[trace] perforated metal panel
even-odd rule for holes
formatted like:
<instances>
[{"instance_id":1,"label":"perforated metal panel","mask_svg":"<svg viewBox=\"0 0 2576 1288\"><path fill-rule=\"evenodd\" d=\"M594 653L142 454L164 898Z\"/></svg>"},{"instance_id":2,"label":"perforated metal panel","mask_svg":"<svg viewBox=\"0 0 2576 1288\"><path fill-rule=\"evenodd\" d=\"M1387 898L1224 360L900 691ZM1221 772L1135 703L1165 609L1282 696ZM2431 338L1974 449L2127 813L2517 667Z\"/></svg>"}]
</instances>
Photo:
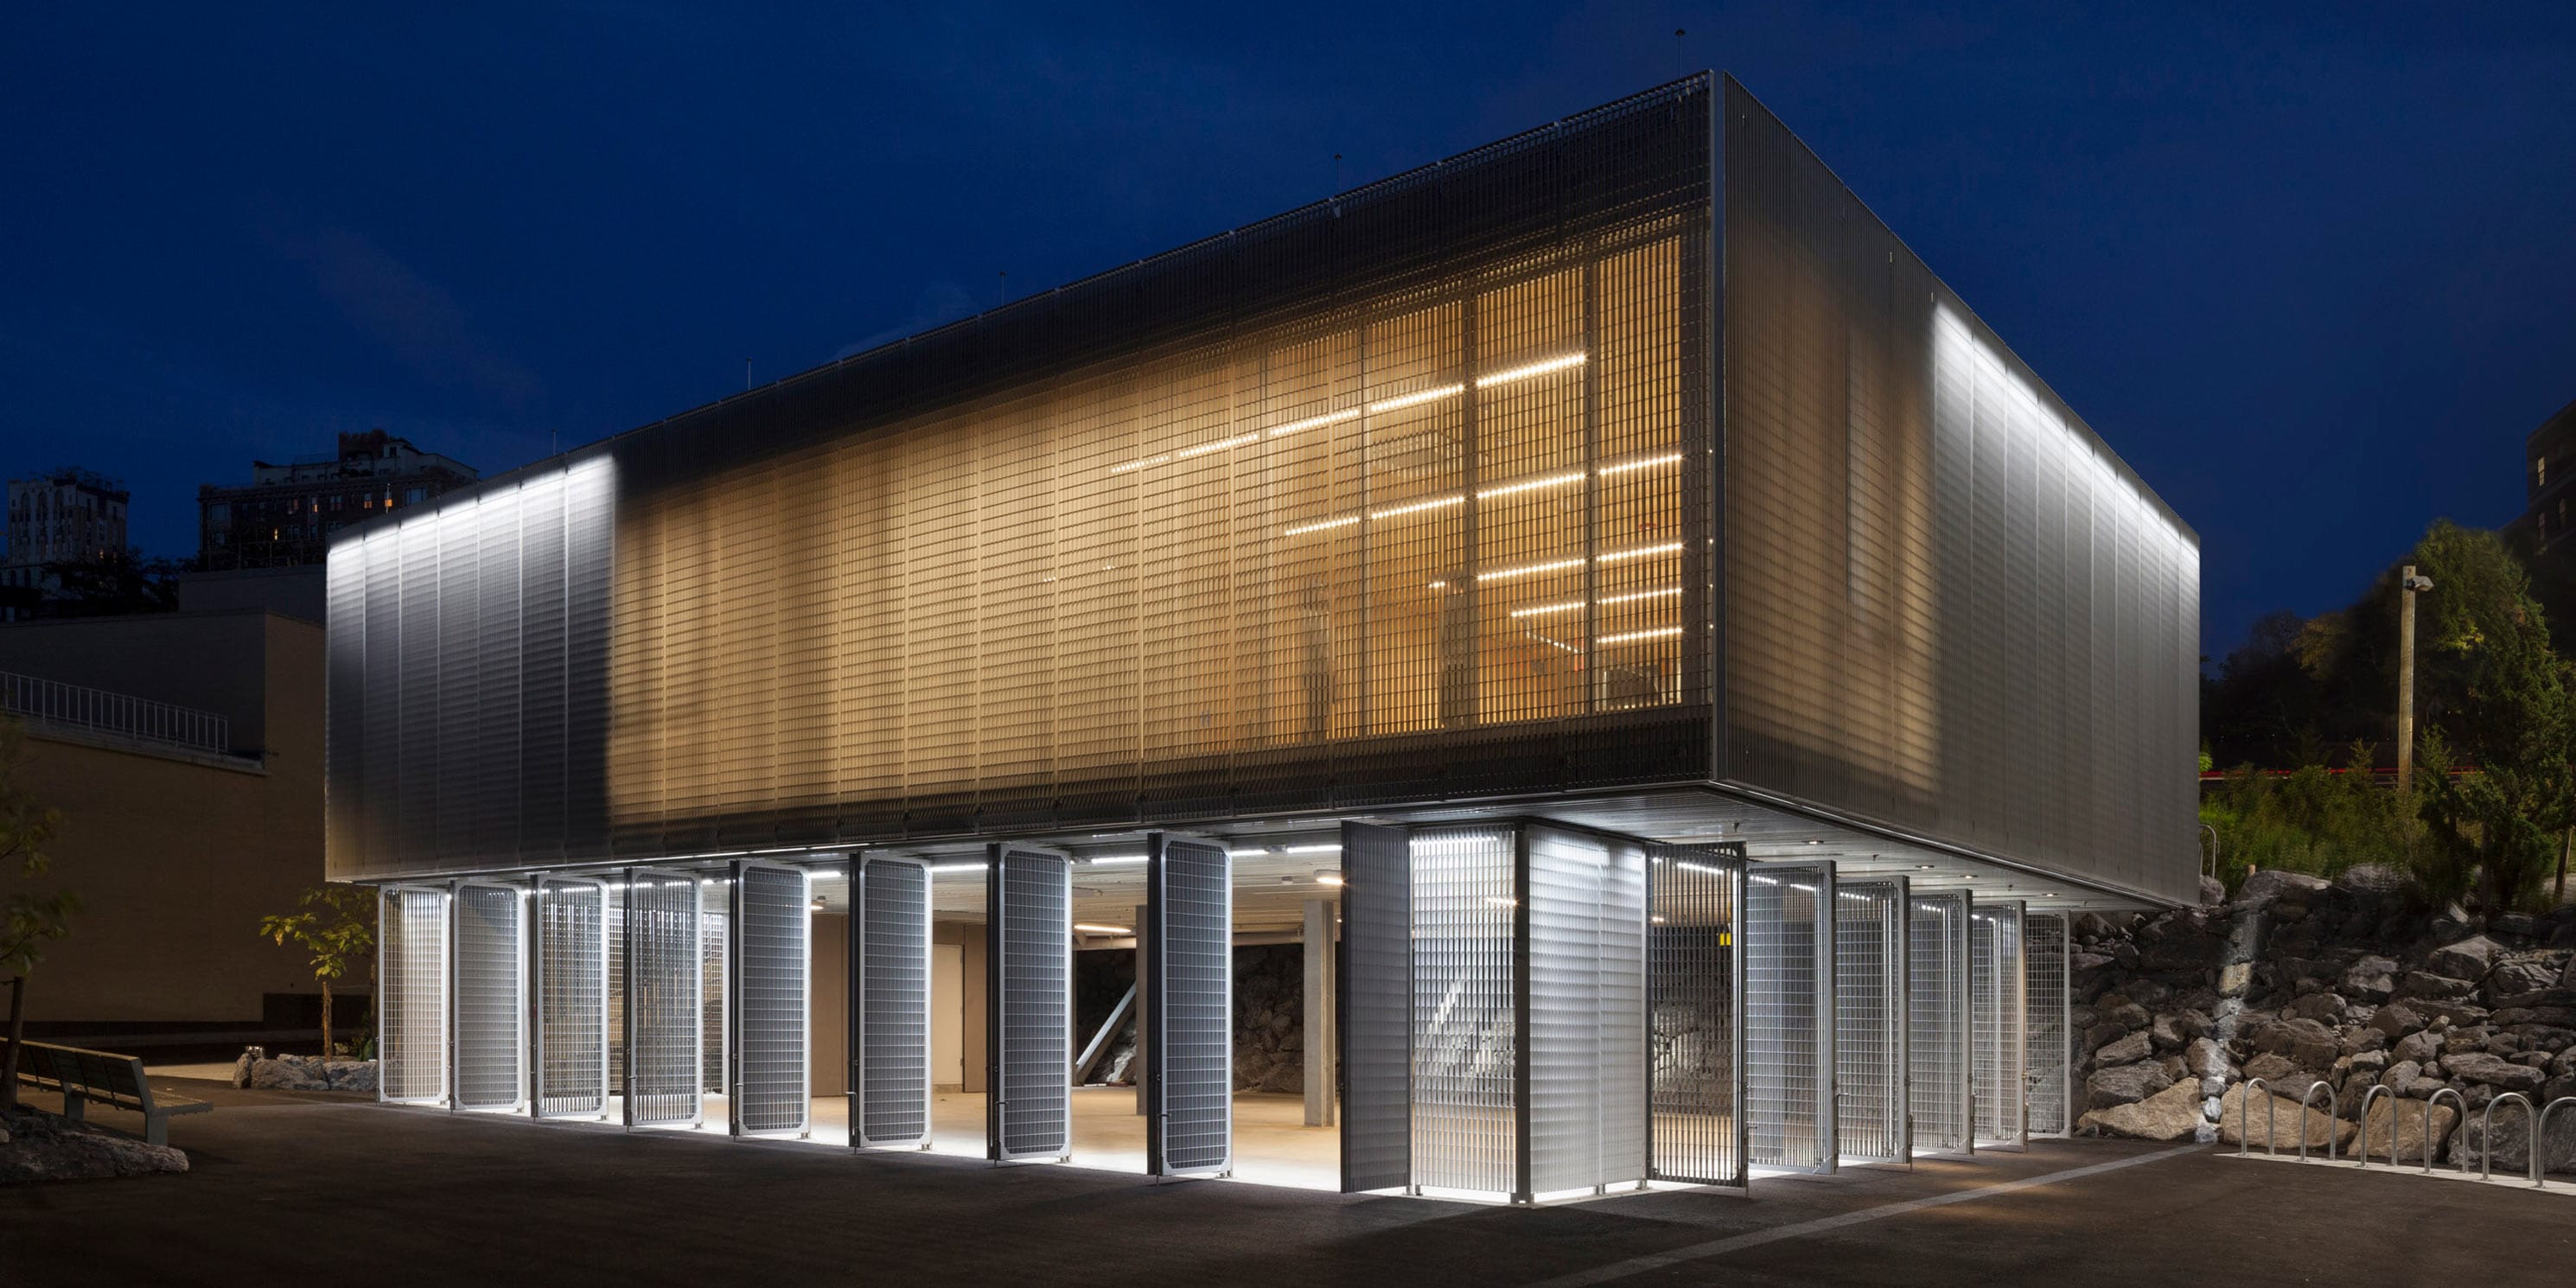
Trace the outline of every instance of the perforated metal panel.
<instances>
[{"instance_id":1,"label":"perforated metal panel","mask_svg":"<svg viewBox=\"0 0 2576 1288\"><path fill-rule=\"evenodd\" d=\"M1847 1161L1895 1161L1909 1156L1906 1135L1908 1070L1906 1047L1907 882L1902 880L1842 881L1835 886L1835 989L1837 1126L1840 1154Z\"/></svg>"},{"instance_id":2,"label":"perforated metal panel","mask_svg":"<svg viewBox=\"0 0 2576 1288\"><path fill-rule=\"evenodd\" d=\"M1833 872L1830 865L1760 864L1748 869L1745 902L1747 1005L1746 1040L1749 1161L1758 1166L1831 1171L1837 1158L1831 1085L1835 1065Z\"/></svg>"},{"instance_id":3,"label":"perforated metal panel","mask_svg":"<svg viewBox=\"0 0 2576 1288\"><path fill-rule=\"evenodd\" d=\"M1148 1139L1147 1170L1152 1175L1218 1174L1232 1167L1232 941L1231 860L1223 843L1154 833L1150 838L1147 878L1150 965L1145 974Z\"/></svg>"},{"instance_id":4,"label":"perforated metal panel","mask_svg":"<svg viewBox=\"0 0 2576 1288\"><path fill-rule=\"evenodd\" d=\"M1516 830L1505 827L1446 827L1415 829L1409 839L1413 915L1412 1172L1415 1186L1510 1196L1518 1183L1516 935Z\"/></svg>"},{"instance_id":5,"label":"perforated metal panel","mask_svg":"<svg viewBox=\"0 0 2576 1288\"><path fill-rule=\"evenodd\" d=\"M1411 1177L1411 1056L1413 977L1409 843L1402 830L1346 822L1342 827L1342 967L1337 973L1338 1064L1343 1076L1340 1139L1341 1188L1347 1193L1409 1185Z\"/></svg>"},{"instance_id":6,"label":"perforated metal panel","mask_svg":"<svg viewBox=\"0 0 2576 1288\"><path fill-rule=\"evenodd\" d=\"M625 1000L630 982L625 969L626 936L624 928L625 886L623 879L608 882L605 920L608 989L606 1003L609 1093L613 1096L623 1096L625 1087L627 1026L625 1022Z\"/></svg>"},{"instance_id":7,"label":"perforated metal panel","mask_svg":"<svg viewBox=\"0 0 2576 1288\"><path fill-rule=\"evenodd\" d=\"M1019 846L993 846L988 850L989 1015L988 1156L997 1161L1065 1158L1070 1154L1071 1000L1070 859L1058 852Z\"/></svg>"},{"instance_id":8,"label":"perforated metal panel","mask_svg":"<svg viewBox=\"0 0 2576 1288\"><path fill-rule=\"evenodd\" d=\"M734 1047L730 1126L736 1136L803 1135L811 1123L810 1030L811 915L809 876L803 868L739 860L733 867L732 910L733 1021L730 1032Z\"/></svg>"},{"instance_id":9,"label":"perforated metal panel","mask_svg":"<svg viewBox=\"0 0 2576 1288\"><path fill-rule=\"evenodd\" d=\"M1969 999L1969 898L1963 893L1916 893L1909 896L1909 1025L1913 1146L1917 1153L1957 1153L1971 1149L1971 1102Z\"/></svg>"},{"instance_id":10,"label":"perforated metal panel","mask_svg":"<svg viewBox=\"0 0 2576 1288\"><path fill-rule=\"evenodd\" d=\"M1701 1184L1740 1185L1746 1181L1741 1104L1743 1068L1736 1056L1741 994L1737 987L1740 946L1735 915L1743 865L1740 854L1653 847L1648 944L1653 1176L1660 1179Z\"/></svg>"},{"instance_id":11,"label":"perforated metal panel","mask_svg":"<svg viewBox=\"0 0 2576 1288\"><path fill-rule=\"evenodd\" d=\"M535 938L533 991L536 1001L533 1113L540 1117L595 1117L605 1113L609 1093L609 985L607 891L602 881L538 877L532 927Z\"/></svg>"},{"instance_id":12,"label":"perforated metal panel","mask_svg":"<svg viewBox=\"0 0 2576 1288\"><path fill-rule=\"evenodd\" d=\"M623 899L625 1059L624 1098L625 1121L629 1126L698 1125L703 1118L703 990L702 919L698 878L689 874L631 869Z\"/></svg>"},{"instance_id":13,"label":"perforated metal panel","mask_svg":"<svg viewBox=\"0 0 2576 1288\"><path fill-rule=\"evenodd\" d=\"M731 1063L732 1041L727 1000L730 959L731 881L702 881L700 886L702 979L702 1090L712 1093L724 1094Z\"/></svg>"},{"instance_id":14,"label":"perforated metal panel","mask_svg":"<svg viewBox=\"0 0 2576 1288\"><path fill-rule=\"evenodd\" d=\"M378 986L380 1100L398 1103L438 1103L447 1097L449 1026L449 890L395 885L380 890Z\"/></svg>"},{"instance_id":15,"label":"perforated metal panel","mask_svg":"<svg viewBox=\"0 0 2576 1288\"><path fill-rule=\"evenodd\" d=\"M524 976L526 960L524 892L518 887L493 883L459 882L454 889L454 1109L513 1112L522 1104L526 999Z\"/></svg>"},{"instance_id":16,"label":"perforated metal panel","mask_svg":"<svg viewBox=\"0 0 2576 1288\"><path fill-rule=\"evenodd\" d=\"M931 1132L931 923L930 876L925 865L910 860L870 858L860 865L856 994L859 1017L852 1144L864 1147L926 1147Z\"/></svg>"},{"instance_id":17,"label":"perforated metal panel","mask_svg":"<svg viewBox=\"0 0 2576 1288\"><path fill-rule=\"evenodd\" d=\"M2026 1141L2025 1106L2028 1089L2024 1075L2026 994L2022 931L2023 905L2017 901L1974 904L1971 917L1971 956L1973 1044L1973 1075L1976 1093L1975 1133L1979 1147L2018 1147Z\"/></svg>"},{"instance_id":18,"label":"perforated metal panel","mask_svg":"<svg viewBox=\"0 0 2576 1288\"><path fill-rule=\"evenodd\" d=\"M1540 1196L1639 1180L1647 1174L1645 993L1646 850L1635 841L1533 824L1526 826L1526 1114L1527 1162L1523 1193Z\"/></svg>"},{"instance_id":19,"label":"perforated metal panel","mask_svg":"<svg viewBox=\"0 0 2576 1288\"><path fill-rule=\"evenodd\" d=\"M2070 994L2069 919L2066 915L2031 913L2025 917L2027 972L2027 1073L2030 1090L2029 1132L2039 1136L2068 1136L2073 1121L2072 1036L2069 1015Z\"/></svg>"}]
</instances>

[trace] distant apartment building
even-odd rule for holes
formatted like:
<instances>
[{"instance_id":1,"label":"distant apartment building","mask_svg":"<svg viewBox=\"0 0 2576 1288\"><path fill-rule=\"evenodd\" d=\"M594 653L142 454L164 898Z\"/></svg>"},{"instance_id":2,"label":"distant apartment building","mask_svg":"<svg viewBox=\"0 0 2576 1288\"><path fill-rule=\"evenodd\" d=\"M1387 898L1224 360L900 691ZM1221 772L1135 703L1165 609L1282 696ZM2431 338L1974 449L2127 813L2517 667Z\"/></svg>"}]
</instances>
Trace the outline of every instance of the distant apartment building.
<instances>
[{"instance_id":1,"label":"distant apartment building","mask_svg":"<svg viewBox=\"0 0 2576 1288\"><path fill-rule=\"evenodd\" d=\"M407 440L377 430L338 434L337 452L282 464L254 461L254 480L246 486L203 485L198 489L201 519L200 568L213 571L323 564L331 534L360 520L427 501L479 479L476 469L448 457L420 450Z\"/></svg>"},{"instance_id":2,"label":"distant apartment building","mask_svg":"<svg viewBox=\"0 0 2576 1288\"><path fill-rule=\"evenodd\" d=\"M2526 510L2510 527L2529 532L2535 551L2550 551L2564 538L2576 516L2571 514L2570 499L2576 492L2570 481L2576 479L2576 402L2569 402L2526 437Z\"/></svg>"},{"instance_id":3,"label":"distant apartment building","mask_svg":"<svg viewBox=\"0 0 2576 1288\"><path fill-rule=\"evenodd\" d=\"M54 583L46 567L55 563L99 559L126 549L129 493L122 483L84 469L66 467L8 481L7 540L6 563L0 565L0 585L13 615L41 600Z\"/></svg>"}]
</instances>

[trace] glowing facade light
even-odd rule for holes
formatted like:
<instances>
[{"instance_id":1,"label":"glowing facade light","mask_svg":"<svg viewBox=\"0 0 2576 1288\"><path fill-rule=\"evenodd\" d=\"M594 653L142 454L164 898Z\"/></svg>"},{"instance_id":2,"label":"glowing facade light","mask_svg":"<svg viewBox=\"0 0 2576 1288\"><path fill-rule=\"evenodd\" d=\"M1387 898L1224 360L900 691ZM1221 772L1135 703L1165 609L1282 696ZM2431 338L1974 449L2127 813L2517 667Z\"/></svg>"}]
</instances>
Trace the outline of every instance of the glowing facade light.
<instances>
[{"instance_id":1,"label":"glowing facade light","mask_svg":"<svg viewBox=\"0 0 2576 1288\"><path fill-rule=\"evenodd\" d=\"M1463 504L1465 497L1457 495L1450 495L1421 500L1370 512L1368 518L1372 521L1379 521Z\"/></svg>"},{"instance_id":2,"label":"glowing facade light","mask_svg":"<svg viewBox=\"0 0 2576 1288\"><path fill-rule=\"evenodd\" d=\"M1674 626L1602 635L1597 642L1603 646L1677 637L1684 633L1681 626Z\"/></svg>"},{"instance_id":3,"label":"glowing facade light","mask_svg":"<svg viewBox=\"0 0 2576 1288\"><path fill-rule=\"evenodd\" d=\"M1476 387L1481 389L1538 377L1582 365L1588 360L1585 353L1578 352L1543 360L1479 377L1475 382Z\"/></svg>"},{"instance_id":4,"label":"glowing facade light","mask_svg":"<svg viewBox=\"0 0 2576 1288\"><path fill-rule=\"evenodd\" d=\"M1403 410L1456 396L1464 392L1465 386L1457 384L1449 384L1425 389L1368 404L1365 410L1373 415Z\"/></svg>"},{"instance_id":5,"label":"glowing facade light","mask_svg":"<svg viewBox=\"0 0 2576 1288\"><path fill-rule=\"evenodd\" d=\"M1109 935L1128 935L1134 933L1131 927L1086 923L1075 923L1071 929L1087 933Z\"/></svg>"},{"instance_id":6,"label":"glowing facade light","mask_svg":"<svg viewBox=\"0 0 2576 1288\"><path fill-rule=\"evenodd\" d=\"M1514 610L1508 615L1515 619L1550 616L1582 610L1586 605L1584 601L1575 600Z\"/></svg>"},{"instance_id":7,"label":"glowing facade light","mask_svg":"<svg viewBox=\"0 0 2576 1288\"><path fill-rule=\"evenodd\" d=\"M1528 492L1562 487L1582 482L1588 475L1582 471L1573 471L1543 478L1478 490L1477 496L1481 501Z\"/></svg>"},{"instance_id":8,"label":"glowing facade light","mask_svg":"<svg viewBox=\"0 0 2576 1288\"><path fill-rule=\"evenodd\" d=\"M1683 543L1673 542L1660 545L1610 552L1598 556L1598 562L1605 565L1646 558L1677 554L1684 549Z\"/></svg>"},{"instance_id":9,"label":"glowing facade light","mask_svg":"<svg viewBox=\"0 0 2576 1288\"><path fill-rule=\"evenodd\" d=\"M1358 419L1363 413L1360 409L1351 408L1274 427L1267 432L1270 437L1281 437L1311 429L1323 427Z\"/></svg>"}]
</instances>

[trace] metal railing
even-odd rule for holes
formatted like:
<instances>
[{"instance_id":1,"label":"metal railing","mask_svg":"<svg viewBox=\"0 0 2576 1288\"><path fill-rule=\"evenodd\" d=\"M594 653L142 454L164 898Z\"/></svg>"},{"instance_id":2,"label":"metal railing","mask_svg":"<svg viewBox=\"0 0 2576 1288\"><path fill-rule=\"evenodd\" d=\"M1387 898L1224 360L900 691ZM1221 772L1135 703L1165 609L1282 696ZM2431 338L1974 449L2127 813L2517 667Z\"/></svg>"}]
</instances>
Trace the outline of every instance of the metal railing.
<instances>
[{"instance_id":1,"label":"metal railing","mask_svg":"<svg viewBox=\"0 0 2576 1288\"><path fill-rule=\"evenodd\" d=\"M99 689L0 671L0 708L31 723L106 733L223 754L231 752L227 718L212 713Z\"/></svg>"},{"instance_id":2,"label":"metal railing","mask_svg":"<svg viewBox=\"0 0 2576 1288\"><path fill-rule=\"evenodd\" d=\"M2563 1106L2576 1105L2576 1096L2558 1097L2542 1108L2518 1092L2503 1092L2488 1101L2480 1118L2479 1179L2492 1180L2494 1109L2508 1101L2519 1103L2525 1111L2528 1135L2528 1179L2534 1187L2546 1186L2546 1130L2550 1115ZM2389 1122L2388 1163L2392 1169L2402 1166L2403 1105L2409 1101L2383 1085L2367 1088L2360 1102L2356 1167L2370 1166L2369 1111L2380 1096L2389 1095L2393 1107ZM2435 1167L2434 1112L2446 1096L2458 1105L2462 1140L2458 1170L2464 1177L2468 1171L2466 1132L2468 1113L2464 1095L2446 1086L2421 1103L2419 1130L2423 1173L2430 1175ZM2239 1155L2250 1153L2252 1097L2257 1090L2264 1091L2267 1104L2267 1155L2277 1155L2279 1095L2260 1077L2243 1082L2238 1107ZM2299 1160L2308 1159L2308 1101L2321 1088L2329 1090L2326 1141L2329 1161L2334 1161L2340 1120L2334 1113L2330 1085L2321 1080L2311 1083L2301 1098Z\"/></svg>"}]
</instances>

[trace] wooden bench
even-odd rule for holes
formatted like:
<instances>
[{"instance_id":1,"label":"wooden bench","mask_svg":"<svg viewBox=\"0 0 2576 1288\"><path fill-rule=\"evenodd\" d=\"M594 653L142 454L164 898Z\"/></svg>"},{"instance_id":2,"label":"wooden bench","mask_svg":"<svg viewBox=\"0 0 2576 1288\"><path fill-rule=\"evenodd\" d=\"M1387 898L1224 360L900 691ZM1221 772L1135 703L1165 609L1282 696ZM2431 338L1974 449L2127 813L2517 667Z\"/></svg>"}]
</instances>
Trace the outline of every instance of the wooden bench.
<instances>
[{"instance_id":1,"label":"wooden bench","mask_svg":"<svg viewBox=\"0 0 2576 1288\"><path fill-rule=\"evenodd\" d=\"M150 1088L140 1057L28 1041L19 1048L19 1080L23 1085L63 1095L63 1116L76 1122L84 1121L88 1102L141 1113L145 1120L145 1139L153 1145L167 1145L167 1119L180 1115L209 1112L214 1108L210 1102L168 1095L158 1095Z\"/></svg>"}]
</instances>

